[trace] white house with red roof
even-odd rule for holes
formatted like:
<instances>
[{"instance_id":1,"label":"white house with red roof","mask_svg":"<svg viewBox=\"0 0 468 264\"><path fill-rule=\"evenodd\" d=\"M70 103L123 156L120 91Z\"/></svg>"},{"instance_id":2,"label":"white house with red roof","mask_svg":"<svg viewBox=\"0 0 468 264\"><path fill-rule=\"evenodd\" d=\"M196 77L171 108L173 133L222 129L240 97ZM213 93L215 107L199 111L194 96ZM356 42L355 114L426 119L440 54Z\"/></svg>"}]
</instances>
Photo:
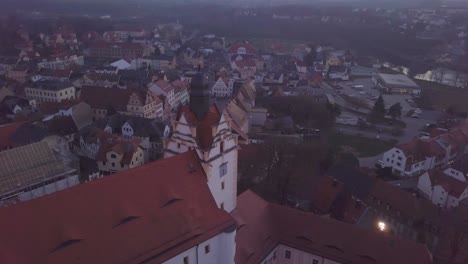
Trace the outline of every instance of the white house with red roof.
<instances>
[{"instance_id":1,"label":"white house with red roof","mask_svg":"<svg viewBox=\"0 0 468 264\"><path fill-rule=\"evenodd\" d=\"M468 153L468 125L465 124L446 133L432 138L418 138L406 143L401 144L384 153L383 158L383 167L391 167L393 172L401 176L418 176L427 171L439 166L445 166L460 159L466 153Z\"/></svg>"},{"instance_id":2,"label":"white house with red roof","mask_svg":"<svg viewBox=\"0 0 468 264\"><path fill-rule=\"evenodd\" d=\"M443 171L438 169L433 169L422 174L419 178L417 188L422 194L434 204L443 208L448 208L457 207L461 200L468 198L468 183L466 180L465 176L461 175L453 174L450 168Z\"/></svg>"},{"instance_id":3,"label":"white house with red roof","mask_svg":"<svg viewBox=\"0 0 468 264\"><path fill-rule=\"evenodd\" d=\"M182 106L179 110L177 118L173 125L173 133L165 152L165 157L169 157L195 149L201 161L207 177L207 182L215 200L219 207L230 213L236 207L237 187L237 146L238 142L237 135L232 133L233 124L231 119L226 111L220 111L216 106L210 102L210 92L203 76L199 74L192 78L191 87L190 102L190 106Z\"/></svg>"}]
</instances>

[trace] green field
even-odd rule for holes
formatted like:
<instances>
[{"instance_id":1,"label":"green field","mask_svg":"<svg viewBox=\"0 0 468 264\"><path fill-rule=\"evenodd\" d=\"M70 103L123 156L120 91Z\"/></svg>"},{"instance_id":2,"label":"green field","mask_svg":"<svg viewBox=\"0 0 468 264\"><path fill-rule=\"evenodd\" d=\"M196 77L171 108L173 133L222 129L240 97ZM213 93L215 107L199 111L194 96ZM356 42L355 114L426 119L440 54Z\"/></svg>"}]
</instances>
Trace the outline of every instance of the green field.
<instances>
[{"instance_id":1,"label":"green field","mask_svg":"<svg viewBox=\"0 0 468 264\"><path fill-rule=\"evenodd\" d=\"M446 109L450 106L454 106L458 111L463 112L468 112L468 89L457 88L430 82L422 81L416 81L422 87L421 97L418 103L420 108L432 109L444 111Z\"/></svg>"},{"instance_id":2,"label":"green field","mask_svg":"<svg viewBox=\"0 0 468 264\"><path fill-rule=\"evenodd\" d=\"M396 145L397 141L393 140L387 141L370 138L359 136L350 135L338 133L335 133L330 136L330 142L332 146L342 151L345 148L350 148L355 151L355 154L359 157L370 157L375 156L390 149Z\"/></svg>"}]
</instances>

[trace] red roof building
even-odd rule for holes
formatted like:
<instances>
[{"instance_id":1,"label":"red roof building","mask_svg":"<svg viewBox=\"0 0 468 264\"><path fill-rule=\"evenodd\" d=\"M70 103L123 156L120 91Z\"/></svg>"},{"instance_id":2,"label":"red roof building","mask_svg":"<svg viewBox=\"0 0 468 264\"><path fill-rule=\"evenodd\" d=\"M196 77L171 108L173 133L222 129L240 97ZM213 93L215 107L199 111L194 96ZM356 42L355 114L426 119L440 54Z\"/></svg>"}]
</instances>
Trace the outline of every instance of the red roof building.
<instances>
[{"instance_id":1,"label":"red roof building","mask_svg":"<svg viewBox=\"0 0 468 264\"><path fill-rule=\"evenodd\" d=\"M432 256L425 246L412 241L402 240L385 233L378 233L331 219L325 218L309 213L267 202L251 191L246 191L238 197L238 207L230 214L236 219L238 226L236 240L236 263L262 263L266 261L277 261L274 263L290 263L291 260L305 258L318 261L317 263L326 263L334 261L340 263L357 263L361 264L372 263L384 264L389 263L406 263L419 264L432 263Z\"/></svg>"},{"instance_id":2,"label":"red roof building","mask_svg":"<svg viewBox=\"0 0 468 264\"><path fill-rule=\"evenodd\" d=\"M181 261L186 259L189 263L203 263L201 259L210 263L232 263L234 247L235 222L225 211L218 209L206 183L206 176L195 152L191 151L171 158L158 161L105 178L97 180L9 207L0 208L0 227L2 235L0 239L0 263L13 263L17 264L36 263L160 263L176 257ZM210 248L217 248L218 244L224 247L210 252Z\"/></svg>"}]
</instances>

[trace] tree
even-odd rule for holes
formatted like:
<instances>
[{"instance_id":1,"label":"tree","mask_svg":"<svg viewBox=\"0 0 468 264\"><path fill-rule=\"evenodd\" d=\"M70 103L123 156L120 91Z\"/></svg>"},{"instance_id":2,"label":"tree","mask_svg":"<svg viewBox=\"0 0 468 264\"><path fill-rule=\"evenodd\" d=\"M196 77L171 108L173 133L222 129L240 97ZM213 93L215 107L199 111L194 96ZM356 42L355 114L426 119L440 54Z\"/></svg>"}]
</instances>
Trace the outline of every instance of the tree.
<instances>
[{"instance_id":1,"label":"tree","mask_svg":"<svg viewBox=\"0 0 468 264\"><path fill-rule=\"evenodd\" d=\"M383 99L382 95L380 95L375 103L373 108L372 111L373 116L376 117L382 118L385 116L386 112L384 99Z\"/></svg>"},{"instance_id":2,"label":"tree","mask_svg":"<svg viewBox=\"0 0 468 264\"><path fill-rule=\"evenodd\" d=\"M314 62L317 56L316 51L313 47L310 52L304 57L304 61L305 63L308 67L312 67L314 64Z\"/></svg>"},{"instance_id":3,"label":"tree","mask_svg":"<svg viewBox=\"0 0 468 264\"><path fill-rule=\"evenodd\" d=\"M388 110L388 115L390 115L393 119L400 118L402 114L402 107L400 103L394 103Z\"/></svg>"}]
</instances>

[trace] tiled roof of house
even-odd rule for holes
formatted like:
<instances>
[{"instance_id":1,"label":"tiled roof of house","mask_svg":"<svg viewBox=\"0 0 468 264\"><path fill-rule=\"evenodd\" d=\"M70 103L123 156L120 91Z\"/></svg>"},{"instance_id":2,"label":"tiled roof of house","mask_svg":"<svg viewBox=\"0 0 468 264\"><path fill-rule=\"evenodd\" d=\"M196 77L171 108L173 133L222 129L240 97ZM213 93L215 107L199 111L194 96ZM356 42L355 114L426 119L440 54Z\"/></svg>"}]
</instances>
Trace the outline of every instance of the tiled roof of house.
<instances>
[{"instance_id":1,"label":"tiled roof of house","mask_svg":"<svg viewBox=\"0 0 468 264\"><path fill-rule=\"evenodd\" d=\"M62 161L57 160L52 150L46 142L39 142L1 152L0 153L0 181L0 194L4 194L10 191L45 181L61 173L65 173L65 167Z\"/></svg>"},{"instance_id":2,"label":"tiled roof of house","mask_svg":"<svg viewBox=\"0 0 468 264\"><path fill-rule=\"evenodd\" d=\"M0 149L7 148L15 144L12 139L12 137L16 130L26 122L18 122L16 123L9 124L1 126L0 127Z\"/></svg>"},{"instance_id":3,"label":"tiled roof of house","mask_svg":"<svg viewBox=\"0 0 468 264\"><path fill-rule=\"evenodd\" d=\"M236 219L238 226L236 238L236 263L260 263L276 246L280 244L342 263L354 263L358 264L375 263L385 264L398 263L428 264L432 263L432 256L425 246L416 242L399 239L391 235L362 229L356 226L286 207L266 202L251 191L246 191L238 197L237 209L232 212L232 216Z\"/></svg>"},{"instance_id":4,"label":"tiled roof of house","mask_svg":"<svg viewBox=\"0 0 468 264\"><path fill-rule=\"evenodd\" d=\"M75 123L72 117L73 116L57 116L52 119L45 122L46 125L50 134L65 136L77 133L78 132L78 128Z\"/></svg>"},{"instance_id":5,"label":"tiled roof of house","mask_svg":"<svg viewBox=\"0 0 468 264\"><path fill-rule=\"evenodd\" d=\"M450 195L457 198L461 198L460 197L466 189L468 187L468 183L466 182L461 181L455 178L445 174L444 172L438 169L433 169L429 171L428 172L432 187L439 186L440 186Z\"/></svg>"},{"instance_id":6,"label":"tiled roof of house","mask_svg":"<svg viewBox=\"0 0 468 264\"><path fill-rule=\"evenodd\" d=\"M107 109L111 106L117 111L127 111L127 105L129 101L131 94L135 91L130 89L108 88L104 87L84 86L81 91L81 101L85 102L95 109Z\"/></svg>"},{"instance_id":7,"label":"tiled roof of house","mask_svg":"<svg viewBox=\"0 0 468 264\"><path fill-rule=\"evenodd\" d=\"M0 262L21 264L32 263L68 263L72 262L87 263L161 263L223 232L229 232L236 222L224 211L218 208L206 183L206 176L195 152L191 151L176 156L117 173L111 176L80 185L42 197L8 207L0 208L0 231L3 235L0 239Z\"/></svg>"},{"instance_id":8,"label":"tiled roof of house","mask_svg":"<svg viewBox=\"0 0 468 264\"><path fill-rule=\"evenodd\" d=\"M403 190L386 182L377 179L371 191L370 196L381 201L381 205L385 210L388 205L391 209L391 210L400 212L402 216L418 221L421 220L425 220L437 222L440 216L440 213L437 207L435 206L428 200L415 196L409 192ZM376 207L379 206L375 204L372 206Z\"/></svg>"},{"instance_id":9,"label":"tiled roof of house","mask_svg":"<svg viewBox=\"0 0 468 264\"><path fill-rule=\"evenodd\" d=\"M411 158L414 160L411 162L417 162L425 160L428 157L442 157L446 154L444 149L435 140L431 139L427 140L428 139L414 139L414 140L398 145L397 148L402 150L404 154L405 154L407 158Z\"/></svg>"},{"instance_id":10,"label":"tiled roof of house","mask_svg":"<svg viewBox=\"0 0 468 264\"><path fill-rule=\"evenodd\" d=\"M251 68L256 67L256 62L250 59L243 59L241 60L235 61L235 64L237 68Z\"/></svg>"},{"instance_id":11,"label":"tiled roof of house","mask_svg":"<svg viewBox=\"0 0 468 264\"><path fill-rule=\"evenodd\" d=\"M93 81L105 81L113 83L115 83L119 82L120 78L120 76L116 74L108 73L100 73L93 72L85 74L85 77Z\"/></svg>"},{"instance_id":12,"label":"tiled roof of house","mask_svg":"<svg viewBox=\"0 0 468 264\"><path fill-rule=\"evenodd\" d=\"M234 43L230 46L229 51L231 53L237 53L238 49L243 47L244 48L245 48L247 53L256 53L256 48L251 44L245 41L243 42L238 42Z\"/></svg>"},{"instance_id":13,"label":"tiled roof of house","mask_svg":"<svg viewBox=\"0 0 468 264\"><path fill-rule=\"evenodd\" d=\"M311 205L313 210L322 213L329 213L332 206L334 202L337 198L340 193L344 188L343 184L333 177L329 176L324 176L319 178L316 183L315 188L312 189L311 194Z\"/></svg>"},{"instance_id":14,"label":"tiled roof of house","mask_svg":"<svg viewBox=\"0 0 468 264\"><path fill-rule=\"evenodd\" d=\"M141 140L137 139L129 140L124 140L123 138L113 135L109 135L106 137L101 137L101 144L96 157L96 161L107 161L107 153L111 152L111 151L115 152L120 155L123 155L120 162L127 165L131 163L134 156L140 147Z\"/></svg>"}]
</instances>

